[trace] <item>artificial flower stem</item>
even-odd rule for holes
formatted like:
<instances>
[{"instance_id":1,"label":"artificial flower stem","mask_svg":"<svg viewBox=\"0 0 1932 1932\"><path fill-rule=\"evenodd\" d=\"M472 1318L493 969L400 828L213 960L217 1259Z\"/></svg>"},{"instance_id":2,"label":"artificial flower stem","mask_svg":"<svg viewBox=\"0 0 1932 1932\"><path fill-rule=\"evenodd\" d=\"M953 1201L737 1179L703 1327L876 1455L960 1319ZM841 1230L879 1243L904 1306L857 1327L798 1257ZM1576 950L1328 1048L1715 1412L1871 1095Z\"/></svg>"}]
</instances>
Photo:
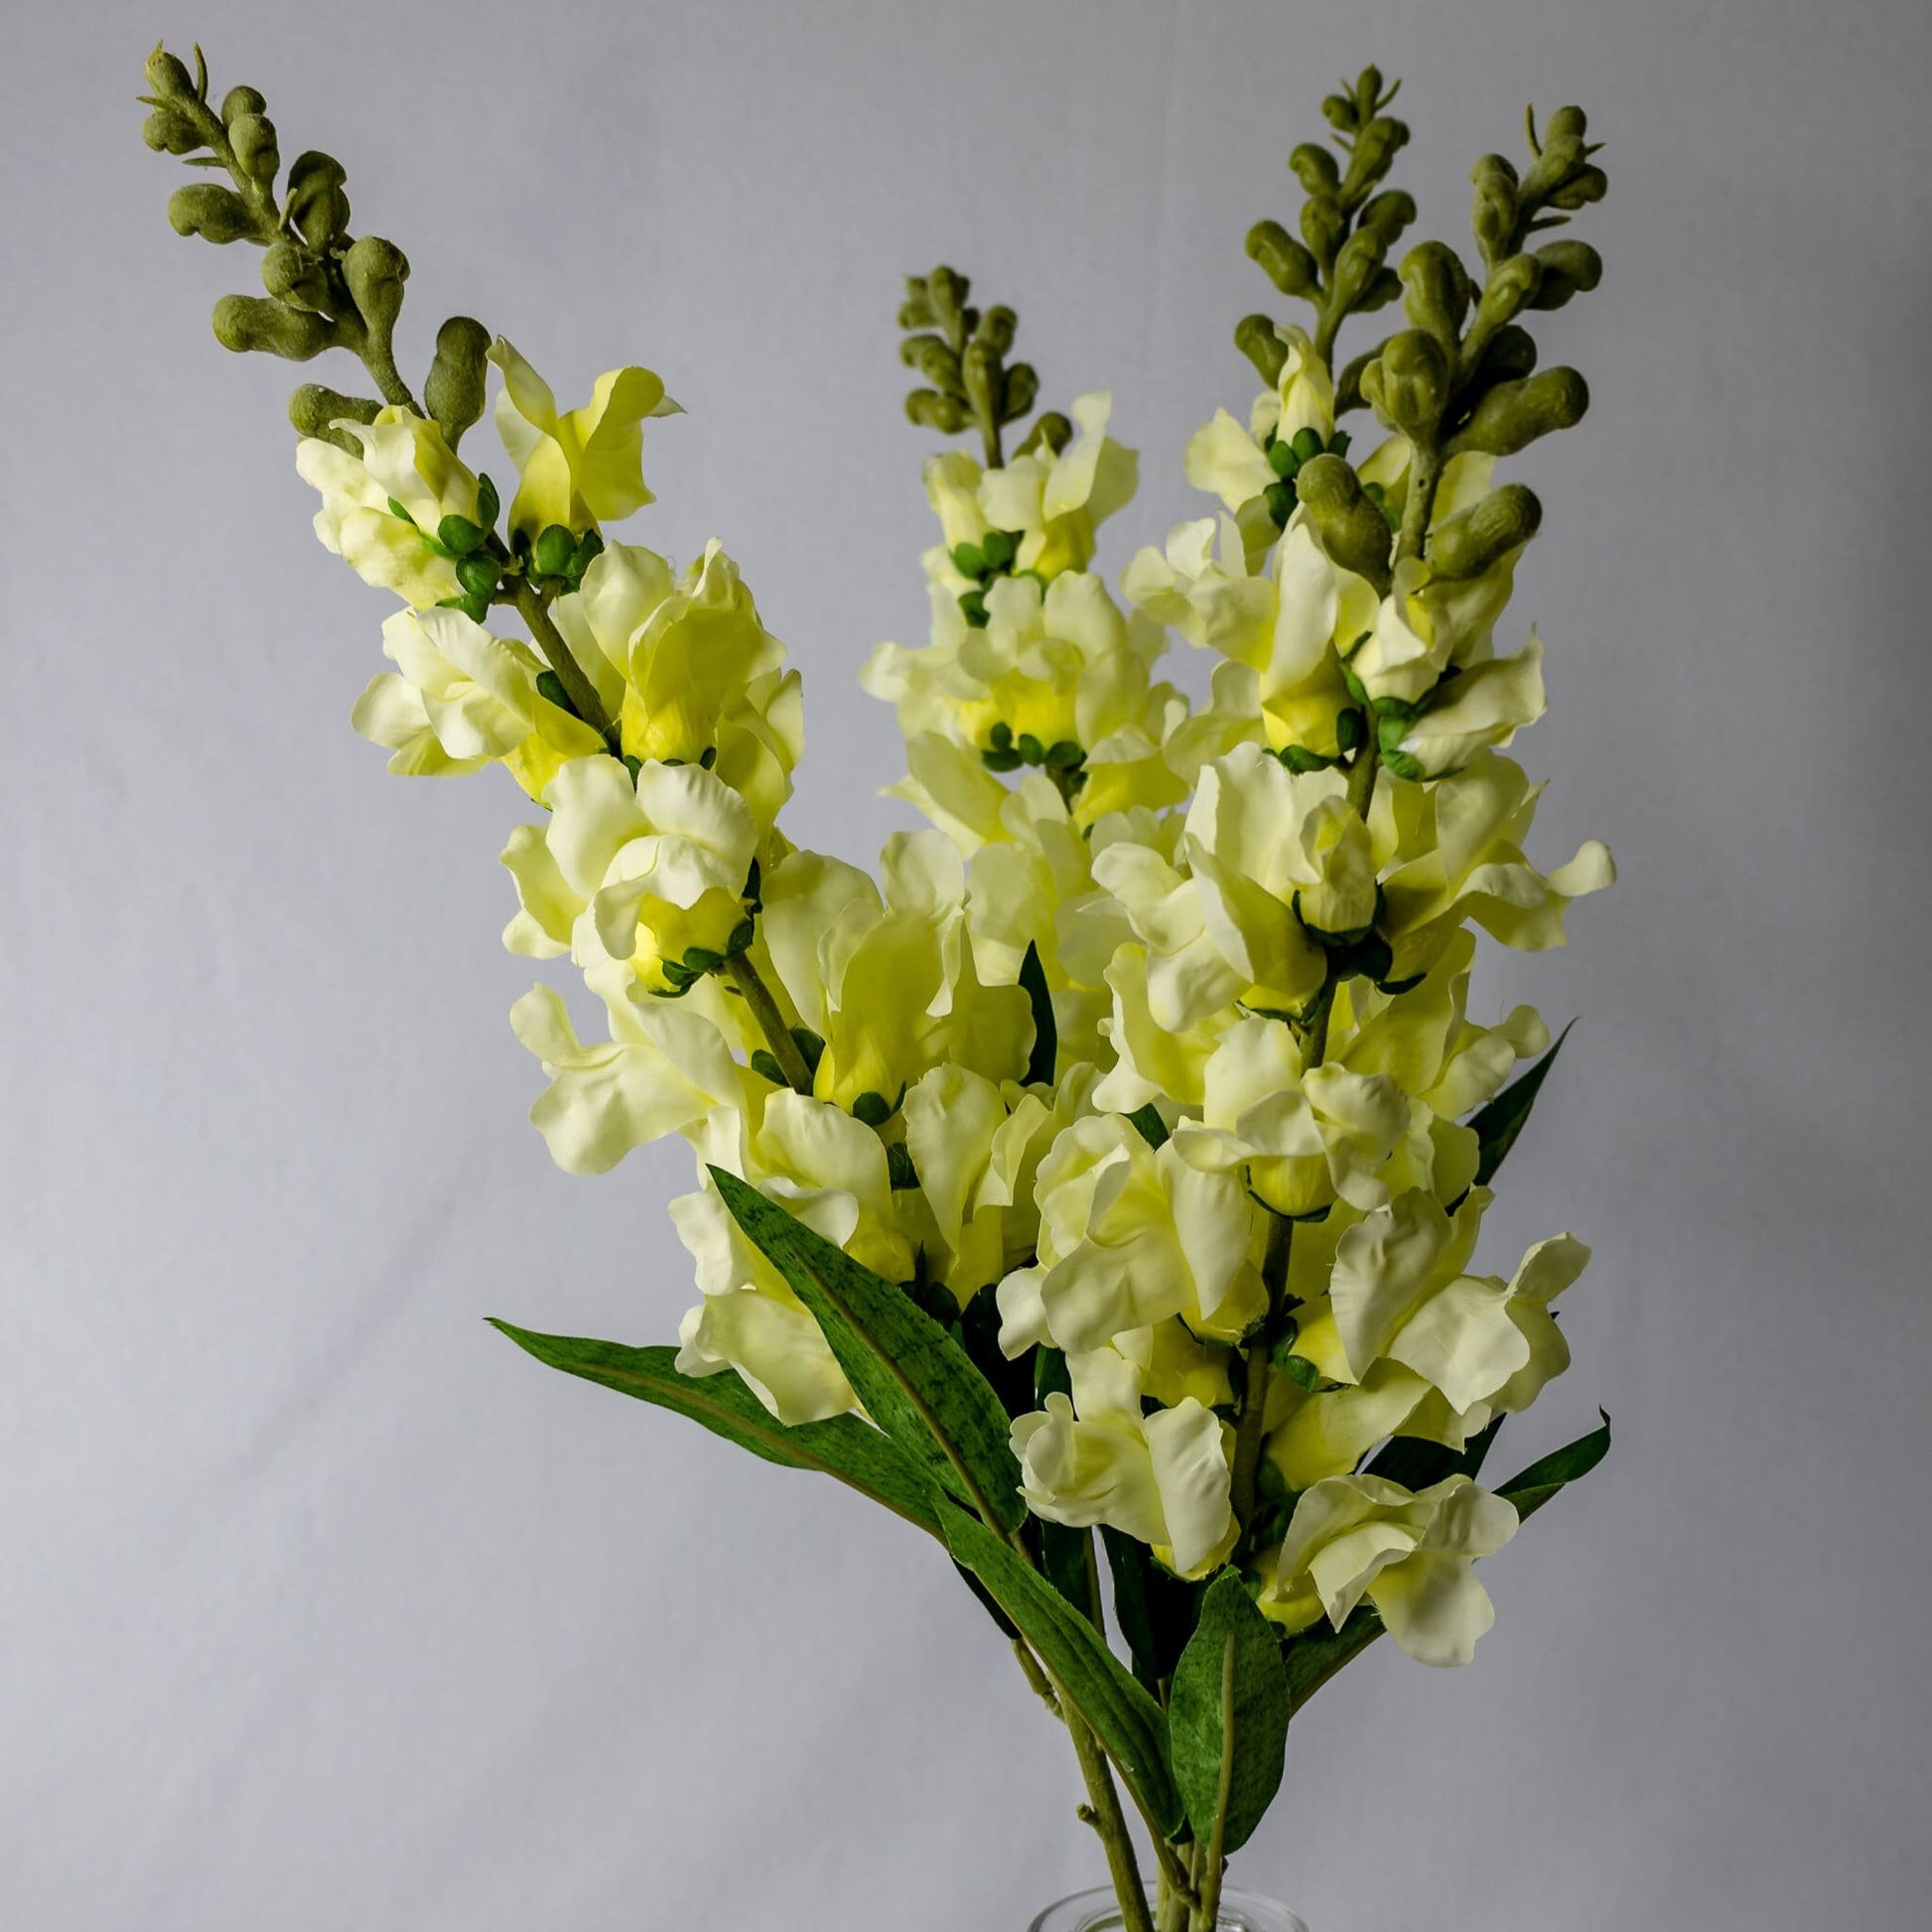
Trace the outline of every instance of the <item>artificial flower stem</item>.
<instances>
[{"instance_id":1,"label":"artificial flower stem","mask_svg":"<svg viewBox=\"0 0 1932 1932\"><path fill-rule=\"evenodd\" d=\"M563 685L579 718L610 743L613 736L612 724L595 689L549 618L543 598L526 578L517 580L512 601L547 663Z\"/></svg>"},{"instance_id":2,"label":"artificial flower stem","mask_svg":"<svg viewBox=\"0 0 1932 1932\"><path fill-rule=\"evenodd\" d=\"M1061 1695L1062 1708L1089 1798L1085 1814L1103 1843L1112 1880L1128 1932L1157 1932L1150 1914L1133 1843L1107 1761L1090 1727Z\"/></svg>"},{"instance_id":3,"label":"artificial flower stem","mask_svg":"<svg viewBox=\"0 0 1932 1932\"><path fill-rule=\"evenodd\" d=\"M798 1044L786 1027L777 1004L747 953L737 953L727 960L726 969L738 990L743 995L789 1086L797 1093L808 1096L813 1092L813 1075Z\"/></svg>"},{"instance_id":4,"label":"artificial flower stem","mask_svg":"<svg viewBox=\"0 0 1932 1932\"><path fill-rule=\"evenodd\" d=\"M1257 1475L1264 1438L1268 1387L1272 1372L1270 1352L1275 1324L1285 1298L1295 1223L1285 1216L1272 1214L1261 1274L1267 1297L1267 1314L1261 1335L1244 1352L1246 1375L1236 1426L1236 1440L1230 1483L1230 1501L1236 1519L1244 1532L1253 1514Z\"/></svg>"},{"instance_id":5,"label":"artificial flower stem","mask_svg":"<svg viewBox=\"0 0 1932 1932\"><path fill-rule=\"evenodd\" d=\"M1442 474L1443 460L1439 446L1433 441L1416 443L1414 461L1401 527L1394 550L1393 564L1422 554ZM1372 734L1364 751L1373 749L1375 742Z\"/></svg>"}]
</instances>

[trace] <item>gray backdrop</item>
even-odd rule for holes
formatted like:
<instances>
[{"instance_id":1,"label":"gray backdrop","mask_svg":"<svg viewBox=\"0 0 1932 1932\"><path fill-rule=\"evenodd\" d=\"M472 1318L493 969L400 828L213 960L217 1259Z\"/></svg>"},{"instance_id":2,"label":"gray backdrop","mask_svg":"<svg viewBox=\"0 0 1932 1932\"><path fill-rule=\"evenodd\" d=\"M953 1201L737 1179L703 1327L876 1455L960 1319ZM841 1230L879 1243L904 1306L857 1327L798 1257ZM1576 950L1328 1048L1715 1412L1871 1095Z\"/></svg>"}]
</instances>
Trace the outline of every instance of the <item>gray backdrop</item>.
<instances>
[{"instance_id":1,"label":"gray backdrop","mask_svg":"<svg viewBox=\"0 0 1932 1932\"><path fill-rule=\"evenodd\" d=\"M671 1335L690 1278L662 1211L689 1159L664 1147L595 1184L559 1175L523 1117L539 1080L503 1017L531 974L496 948L510 894L494 853L523 804L505 781L405 784L346 726L388 606L315 546L280 412L293 369L218 351L206 313L255 262L175 239L162 210L182 172L138 142L140 61L163 29L267 91L288 154L316 142L345 157L360 227L397 236L413 259L412 368L444 313L480 313L576 397L599 368L648 359L691 411L653 434L643 539L680 555L723 533L807 675L812 740L793 834L862 857L905 815L872 797L899 768L891 718L853 683L875 640L922 632L920 437L898 419L897 277L945 257L1017 305L1051 398L1110 383L1146 483L1109 537L1110 566L1197 505L1177 468L1186 433L1253 387L1227 330L1270 293L1240 251L1250 221L1294 207L1282 161L1336 75L1372 57L1403 75L1425 221L1459 236L1473 157L1517 142L1523 102L1588 104L1614 188L1588 225L1610 275L1545 337L1590 375L1592 419L1525 464L1550 511L1515 605L1549 639L1553 716L1524 746L1550 791L1538 852L1606 836L1625 882L1576 916L1572 954L1494 962L1486 992L1586 1018L1507 1179L1492 1252L1571 1224L1598 1250L1566 1311L1579 1365L1515 1431L1511 1465L1614 1413L1613 1459L1486 1569L1501 1622L1466 1672L1366 1660L1298 1722L1285 1800L1238 1869L1330 1932L1917 1927L1927 1880L1926 1394L1923 653L1932 18L1912 2L1210 6L246 5L36 9L1 72L9 233L6 377L5 1349L0 1354L0 1918L26 1932L604 1932L684 1925L1016 1932L1047 1897L1102 1876L1068 1757L947 1567L890 1518L521 1358L481 1316L642 1341Z\"/></svg>"}]
</instances>

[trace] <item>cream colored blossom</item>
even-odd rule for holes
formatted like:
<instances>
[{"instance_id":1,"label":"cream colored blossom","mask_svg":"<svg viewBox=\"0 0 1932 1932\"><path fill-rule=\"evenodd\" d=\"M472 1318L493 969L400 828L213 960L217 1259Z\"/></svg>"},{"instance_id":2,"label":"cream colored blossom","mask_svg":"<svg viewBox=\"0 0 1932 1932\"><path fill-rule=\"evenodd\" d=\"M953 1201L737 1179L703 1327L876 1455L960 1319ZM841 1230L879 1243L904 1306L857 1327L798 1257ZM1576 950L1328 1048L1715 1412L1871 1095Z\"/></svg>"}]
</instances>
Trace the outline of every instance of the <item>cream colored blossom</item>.
<instances>
[{"instance_id":1,"label":"cream colored blossom","mask_svg":"<svg viewBox=\"0 0 1932 1932\"><path fill-rule=\"evenodd\" d=\"M1418 1661L1443 1667L1470 1662L1476 1641L1494 1624L1493 1605L1470 1566L1506 1545L1517 1529L1517 1511L1505 1500L1456 1475L1416 1493L1369 1475L1338 1475L1319 1482L1300 1496L1272 1578L1260 1591L1259 1608L1292 1631L1307 1628L1325 1615L1336 1630L1366 1596L1397 1643Z\"/></svg>"},{"instance_id":2,"label":"cream colored blossom","mask_svg":"<svg viewBox=\"0 0 1932 1932\"><path fill-rule=\"evenodd\" d=\"M297 473L323 495L313 527L325 547L344 558L368 585L393 592L413 606L427 609L461 593L453 560L431 545L445 515L476 518L479 479L451 452L440 427L401 407L390 404L368 426L346 421L340 426L362 445L359 457L319 439L305 438L297 445Z\"/></svg>"},{"instance_id":3,"label":"cream colored blossom","mask_svg":"<svg viewBox=\"0 0 1932 1932\"><path fill-rule=\"evenodd\" d=\"M1184 1315L1197 1332L1240 1335L1264 1307L1253 1251L1257 1236L1255 1212L1235 1177L1191 1169L1172 1143L1155 1151L1130 1121L1110 1113L1078 1120L1060 1133L1039 1168L1035 1189L1040 1215L1037 1264L1012 1272L1000 1285L1001 1342L1009 1356L1039 1342L1078 1353L1174 1315Z\"/></svg>"},{"instance_id":4,"label":"cream colored blossom","mask_svg":"<svg viewBox=\"0 0 1932 1932\"><path fill-rule=\"evenodd\" d=\"M487 353L504 378L493 410L498 434L517 467L521 481L508 514L511 530L533 537L551 523L579 532L624 517L653 499L641 474L642 420L680 412L654 371L632 365L598 376L589 402L575 410L561 411L551 388L505 339L498 338Z\"/></svg>"},{"instance_id":5,"label":"cream colored blossom","mask_svg":"<svg viewBox=\"0 0 1932 1932\"><path fill-rule=\"evenodd\" d=\"M596 732L540 694L536 684L544 663L527 644L495 636L455 609L395 612L383 624L384 653L400 668L373 678L351 711L351 723L364 737L393 751L389 770L410 775L440 775L474 770L492 760L502 760L530 796L537 797L566 761L599 754L604 744Z\"/></svg>"},{"instance_id":6,"label":"cream colored blossom","mask_svg":"<svg viewBox=\"0 0 1932 1932\"><path fill-rule=\"evenodd\" d=\"M1067 1356L1072 1395L1049 1394L1044 1412L1022 1416L1013 1425L1012 1442L1023 1470L1023 1493L1035 1515L1075 1527L1104 1524L1151 1546L1165 1563L1183 1576L1200 1576L1226 1558L1237 1529L1231 1510L1227 1432L1212 1410L1190 1396L1144 1418L1142 1411L1143 1368L1111 1348Z\"/></svg>"},{"instance_id":7,"label":"cream colored blossom","mask_svg":"<svg viewBox=\"0 0 1932 1932\"><path fill-rule=\"evenodd\" d=\"M1092 558L1097 527L1131 500L1137 483L1138 458L1106 434L1112 406L1109 393L1100 390L1075 398L1070 410L1078 433L1056 457L1043 448L981 474L978 504L987 526L1019 535L1015 568L1019 572L1032 571L1050 581L1064 571L1084 571Z\"/></svg>"}]
</instances>

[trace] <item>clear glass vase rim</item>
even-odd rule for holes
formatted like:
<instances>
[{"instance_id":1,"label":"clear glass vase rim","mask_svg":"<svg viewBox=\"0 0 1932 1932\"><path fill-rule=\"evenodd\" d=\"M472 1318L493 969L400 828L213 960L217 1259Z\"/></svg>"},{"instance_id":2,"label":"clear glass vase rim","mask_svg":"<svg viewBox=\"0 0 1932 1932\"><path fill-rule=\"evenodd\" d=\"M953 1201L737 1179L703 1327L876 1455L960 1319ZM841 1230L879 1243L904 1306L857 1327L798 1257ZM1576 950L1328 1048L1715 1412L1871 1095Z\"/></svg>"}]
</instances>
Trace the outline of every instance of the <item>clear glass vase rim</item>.
<instances>
[{"instance_id":1,"label":"clear glass vase rim","mask_svg":"<svg viewBox=\"0 0 1932 1932\"><path fill-rule=\"evenodd\" d=\"M1029 1932L1119 1932L1122 1922L1118 1901L1110 1886L1079 1892L1048 1907L1032 1924ZM1277 1902L1233 1889L1223 1891L1218 1919L1222 1932L1310 1932L1304 1921ZM1149 1887L1151 1901L1155 1890Z\"/></svg>"}]
</instances>

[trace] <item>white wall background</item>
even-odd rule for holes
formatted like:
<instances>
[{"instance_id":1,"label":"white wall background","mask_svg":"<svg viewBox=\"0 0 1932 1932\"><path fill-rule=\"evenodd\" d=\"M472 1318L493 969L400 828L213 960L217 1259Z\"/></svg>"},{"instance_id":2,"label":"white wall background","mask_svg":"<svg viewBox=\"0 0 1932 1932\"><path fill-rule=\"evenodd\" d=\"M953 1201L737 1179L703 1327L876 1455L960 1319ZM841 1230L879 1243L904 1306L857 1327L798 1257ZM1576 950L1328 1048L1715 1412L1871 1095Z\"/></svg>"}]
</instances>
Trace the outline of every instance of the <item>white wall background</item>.
<instances>
[{"instance_id":1,"label":"white wall background","mask_svg":"<svg viewBox=\"0 0 1932 1932\"><path fill-rule=\"evenodd\" d=\"M793 835L864 856L900 816L871 795L899 769L891 722L852 682L874 641L922 629L920 437L898 420L897 276L945 257L1015 303L1051 397L1107 382L1147 480L1109 560L1195 510L1177 465L1187 431L1252 388L1226 331L1271 294L1240 251L1250 221L1294 207L1283 160L1336 75L1372 58L1403 75L1424 221L1462 234L1471 160L1517 142L1523 101L1587 103L1614 186L1587 225L1610 275L1545 336L1591 377L1595 414L1525 464L1550 512L1515 606L1549 639L1554 710L1525 755L1552 775L1541 854L1607 836L1626 881L1578 914L1572 955L1495 962L1489 992L1587 1016L1507 1176L1494 1251L1568 1223L1598 1247L1569 1315L1580 1364L1516 1437L1514 1463L1614 1412L1613 1459L1487 1570L1502 1620L1469 1671L1438 1675L1378 1653L1297 1723L1286 1800L1241 1869L1327 1932L1915 1928L1927 1883L1926 1128L1925 530L1932 291L1932 17L1908 0L1274 5L234 4L79 5L22 16L0 81L6 162L4 1125L0 1157L0 1920L25 1932L612 1932L691 1926L1016 1932L1050 1895L1102 1877L1067 1755L936 1554L835 1490L753 1463L677 1421L537 1369L479 1317L643 1341L671 1335L690 1278L662 1211L687 1167L665 1148L594 1185L555 1173L523 1117L539 1077L503 1023L528 971L495 948L510 894L493 856L522 802L505 784L405 785L346 727L386 606L312 543L280 407L295 370L216 349L205 314L255 265L171 236L162 209L180 170L139 145L139 64L161 31L266 90L285 144L342 154L361 228L398 237L414 261L412 363L444 313L480 313L574 395L603 366L646 358L691 411L653 437L645 541L681 553L722 532L806 671L813 736Z\"/></svg>"}]
</instances>

